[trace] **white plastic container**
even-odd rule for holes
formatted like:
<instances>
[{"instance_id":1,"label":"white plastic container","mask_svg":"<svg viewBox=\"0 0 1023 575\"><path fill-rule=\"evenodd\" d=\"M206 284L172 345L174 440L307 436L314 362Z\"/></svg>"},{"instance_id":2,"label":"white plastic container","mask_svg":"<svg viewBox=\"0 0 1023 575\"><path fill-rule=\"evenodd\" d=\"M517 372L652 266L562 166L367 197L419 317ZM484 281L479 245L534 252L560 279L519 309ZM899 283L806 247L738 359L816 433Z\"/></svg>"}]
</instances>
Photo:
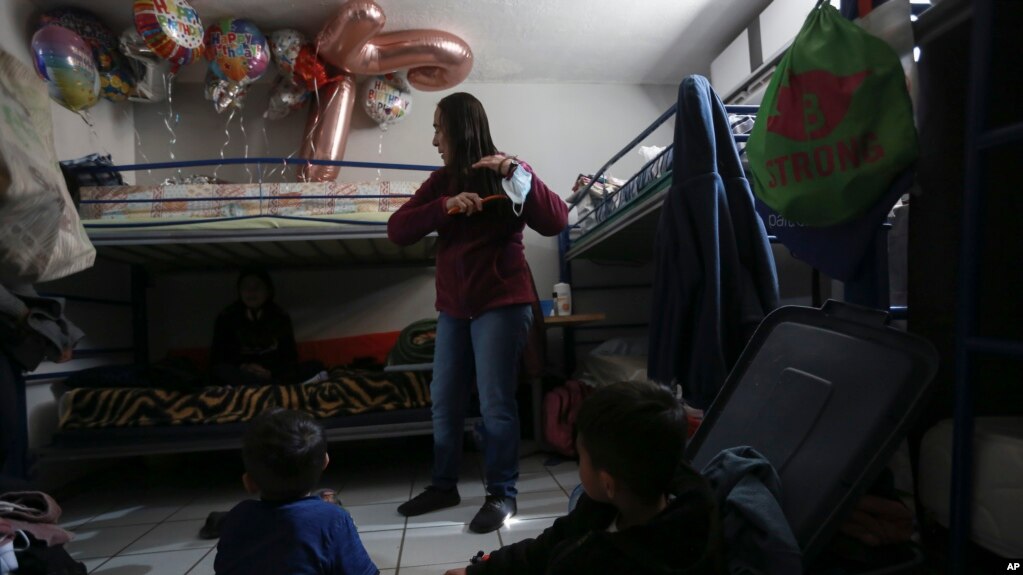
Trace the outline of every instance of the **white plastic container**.
<instances>
[{"instance_id":1,"label":"white plastic container","mask_svg":"<svg viewBox=\"0 0 1023 575\"><path fill-rule=\"evenodd\" d=\"M570 285L566 283L558 283L554 285L555 307L557 316L567 316L572 315L572 302Z\"/></svg>"}]
</instances>

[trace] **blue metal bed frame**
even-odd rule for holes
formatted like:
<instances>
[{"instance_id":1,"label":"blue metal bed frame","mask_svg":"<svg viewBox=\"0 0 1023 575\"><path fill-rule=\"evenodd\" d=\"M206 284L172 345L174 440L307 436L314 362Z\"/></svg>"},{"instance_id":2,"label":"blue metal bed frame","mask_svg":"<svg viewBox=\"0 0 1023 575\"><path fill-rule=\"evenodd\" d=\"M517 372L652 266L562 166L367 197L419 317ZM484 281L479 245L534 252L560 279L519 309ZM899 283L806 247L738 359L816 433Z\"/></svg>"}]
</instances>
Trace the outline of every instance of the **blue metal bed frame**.
<instances>
[{"instance_id":1,"label":"blue metal bed frame","mask_svg":"<svg viewBox=\"0 0 1023 575\"><path fill-rule=\"evenodd\" d=\"M971 37L970 78L967 106L965 179L955 332L955 370L953 450L950 513L950 567L953 574L966 574L970 568L969 545L971 532L973 449L973 392L971 382L975 369L974 358L982 354L1003 356L1023 361L1023 342L982 337L978 333L978 301L980 269L980 258L975 256L983 251L982 230L984 197L990 186L986 176L987 154L995 148L1023 141L1023 122L996 128L988 128L989 102L991 87L994 27L996 12L994 0L974 0Z\"/></svg>"},{"instance_id":2,"label":"blue metal bed frame","mask_svg":"<svg viewBox=\"0 0 1023 575\"><path fill-rule=\"evenodd\" d=\"M143 364L148 362L149 348L147 302L147 286L149 282L149 273L142 264L130 264L131 297L127 300L86 297L56 293L44 294L51 297L61 297L68 301L88 304L131 308L133 345L129 347L107 347L76 350L75 359L131 354L135 363ZM77 166L71 169L72 173L90 173L188 168L225 165L256 165L260 174L255 183L263 185L262 167L269 164L294 165L312 164L362 168L419 171L435 171L439 166L348 161L310 160L299 158L254 157L150 163L113 166ZM129 228L142 230L187 224L221 221L237 221L271 217L276 219L320 222L326 227L350 224L372 227L375 234L383 235L386 223L338 218L268 215L264 216L236 216L220 218L197 218L183 221L133 223L129 220L106 223L91 222L84 224L87 230ZM265 201L273 198L261 197L239 198L173 198L118 200L82 200L81 204L127 203L149 203L173 201ZM308 195L288 195L287 200L326 199L344 199L349 200L412 197L408 194L383 195L375 194L344 196ZM25 376L26 381L44 381L57 379L71 375L75 371L57 371L30 375ZM282 237L283 240L293 239L304 240L304 236L300 234L293 237Z\"/></svg>"}]
</instances>

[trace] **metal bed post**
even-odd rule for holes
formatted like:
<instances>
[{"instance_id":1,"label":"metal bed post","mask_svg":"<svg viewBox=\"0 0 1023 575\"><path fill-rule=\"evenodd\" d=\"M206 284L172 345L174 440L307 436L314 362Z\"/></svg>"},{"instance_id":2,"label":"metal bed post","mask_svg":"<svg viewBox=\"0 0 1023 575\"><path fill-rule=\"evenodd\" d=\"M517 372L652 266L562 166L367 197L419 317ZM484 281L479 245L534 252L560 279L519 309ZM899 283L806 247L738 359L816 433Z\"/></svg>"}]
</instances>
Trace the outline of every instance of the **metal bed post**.
<instances>
[{"instance_id":1,"label":"metal bed post","mask_svg":"<svg viewBox=\"0 0 1023 575\"><path fill-rule=\"evenodd\" d=\"M978 0L974 5L971 45L970 76L966 120L966 147L962 234L959 258L959 270L955 331L955 374L953 451L950 502L950 560L951 574L966 574L968 569L971 522L973 446L973 394L970 377L974 373L973 356L979 350L975 343L977 307L976 295L980 270L979 257L981 242L979 227L982 213L986 163L982 148L988 116L987 100L990 84L990 59L992 52L993 0Z\"/></svg>"},{"instance_id":2,"label":"metal bed post","mask_svg":"<svg viewBox=\"0 0 1023 575\"><path fill-rule=\"evenodd\" d=\"M149 276L145 268L139 264L132 264L130 268L131 282L131 299L134 360L138 365L147 365L149 361L148 313L147 291L149 286Z\"/></svg>"}]
</instances>

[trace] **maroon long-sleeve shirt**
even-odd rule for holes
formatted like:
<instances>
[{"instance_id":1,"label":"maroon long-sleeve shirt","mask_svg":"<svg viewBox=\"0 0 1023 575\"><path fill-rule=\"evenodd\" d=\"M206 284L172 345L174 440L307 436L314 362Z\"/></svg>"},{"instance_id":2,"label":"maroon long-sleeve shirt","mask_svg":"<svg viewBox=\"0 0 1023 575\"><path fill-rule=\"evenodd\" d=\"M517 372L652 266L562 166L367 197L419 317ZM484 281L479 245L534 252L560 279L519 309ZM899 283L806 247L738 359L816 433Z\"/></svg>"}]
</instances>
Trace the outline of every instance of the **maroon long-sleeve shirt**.
<instances>
[{"instance_id":1,"label":"maroon long-sleeve shirt","mask_svg":"<svg viewBox=\"0 0 1023 575\"><path fill-rule=\"evenodd\" d=\"M448 215L445 206L446 199L459 193L446 167L431 174L410 200L392 215L388 222L388 238L399 245L410 245L436 230L438 234L438 248L436 258L436 309L456 318L473 318L491 309L509 305L534 302L536 298L531 275L525 258L522 232L526 225L545 236L555 236L567 226L568 209L563 200L553 192L533 173L531 187L520 217L514 216L508 202L488 203L483 211L470 216L460 214ZM518 169L533 170L523 162Z\"/></svg>"}]
</instances>

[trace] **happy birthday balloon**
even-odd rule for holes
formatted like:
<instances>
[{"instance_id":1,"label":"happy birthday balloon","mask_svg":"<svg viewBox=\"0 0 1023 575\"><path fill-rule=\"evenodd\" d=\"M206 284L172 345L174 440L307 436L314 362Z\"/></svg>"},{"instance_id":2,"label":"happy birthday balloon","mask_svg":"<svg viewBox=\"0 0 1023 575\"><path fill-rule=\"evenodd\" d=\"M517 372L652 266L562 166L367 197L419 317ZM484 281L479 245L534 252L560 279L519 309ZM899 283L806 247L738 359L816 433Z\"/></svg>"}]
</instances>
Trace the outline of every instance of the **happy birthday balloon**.
<instances>
[{"instance_id":1,"label":"happy birthday balloon","mask_svg":"<svg viewBox=\"0 0 1023 575\"><path fill-rule=\"evenodd\" d=\"M411 109L411 89L403 75L396 73L374 76L367 82L363 92L362 105L365 112L383 129L403 118Z\"/></svg>"},{"instance_id":2,"label":"happy birthday balloon","mask_svg":"<svg viewBox=\"0 0 1023 575\"><path fill-rule=\"evenodd\" d=\"M210 69L221 79L241 85L253 82L262 76L268 67L270 56L268 45L265 36L252 22L242 19L223 19L207 29L205 57L210 63Z\"/></svg>"},{"instance_id":3,"label":"happy birthday balloon","mask_svg":"<svg viewBox=\"0 0 1023 575\"><path fill-rule=\"evenodd\" d=\"M202 53L204 33L203 25L196 11L184 0L134 0L134 14L135 28L149 47L160 57L172 63L171 71L175 72L182 66L188 65Z\"/></svg>"},{"instance_id":4,"label":"happy birthday balloon","mask_svg":"<svg viewBox=\"0 0 1023 575\"><path fill-rule=\"evenodd\" d=\"M91 48L79 35L61 26L44 26L33 35L31 44L34 66L37 73L47 84L50 97L68 109L77 112L93 106L99 99L100 81Z\"/></svg>"}]
</instances>

